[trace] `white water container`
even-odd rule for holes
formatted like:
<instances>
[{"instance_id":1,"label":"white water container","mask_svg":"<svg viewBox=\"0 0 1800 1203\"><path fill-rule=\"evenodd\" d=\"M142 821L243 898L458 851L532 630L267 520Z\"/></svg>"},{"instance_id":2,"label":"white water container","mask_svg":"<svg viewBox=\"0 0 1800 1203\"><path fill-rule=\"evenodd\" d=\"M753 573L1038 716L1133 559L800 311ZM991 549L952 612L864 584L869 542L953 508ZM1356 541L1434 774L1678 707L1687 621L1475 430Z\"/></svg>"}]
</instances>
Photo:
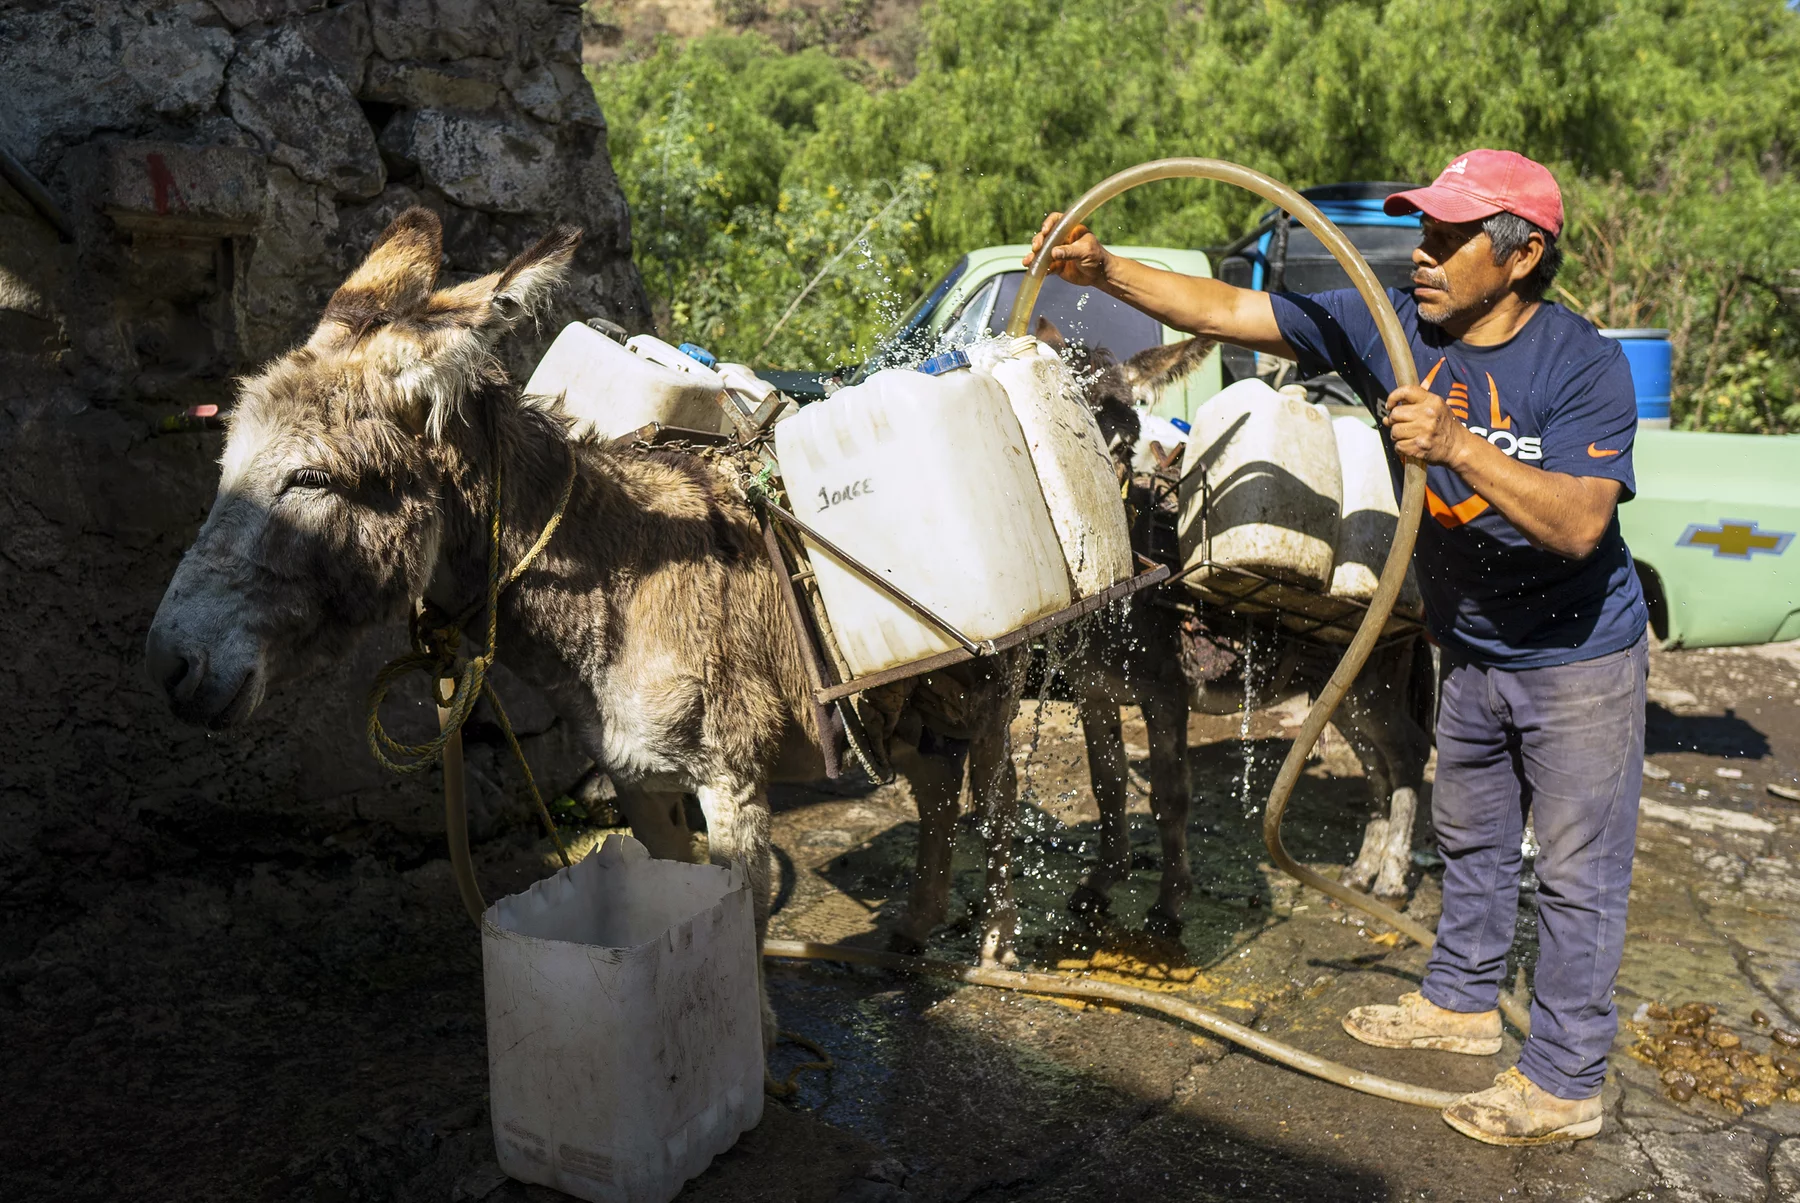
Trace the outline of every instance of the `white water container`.
<instances>
[{"instance_id":1,"label":"white water container","mask_svg":"<svg viewBox=\"0 0 1800 1203\"><path fill-rule=\"evenodd\" d=\"M1398 524L1399 511L1381 432L1356 418L1342 415L1331 420L1337 442L1342 485L1342 513L1329 595L1365 603L1373 597ZM1409 565L1395 608L1408 616L1421 613L1422 605L1415 573Z\"/></svg>"},{"instance_id":2,"label":"white water container","mask_svg":"<svg viewBox=\"0 0 1800 1203\"><path fill-rule=\"evenodd\" d=\"M499 1167L516 1180L546 1185L592 1203L666 1203L762 1117L764 1071L757 953L750 893L741 870L656 860L636 841L615 834L585 860L489 907L482 922L492 1124Z\"/></svg>"},{"instance_id":3,"label":"white water container","mask_svg":"<svg viewBox=\"0 0 1800 1203\"><path fill-rule=\"evenodd\" d=\"M776 387L755 374L751 368L737 363L719 362L715 369L724 381L729 399L740 415L749 418L766 402L779 396ZM785 399L777 409L773 421L784 420L798 410L799 406L790 399ZM734 433L734 425L728 419L720 428L721 432L729 434Z\"/></svg>"},{"instance_id":4,"label":"white water container","mask_svg":"<svg viewBox=\"0 0 1800 1203\"><path fill-rule=\"evenodd\" d=\"M1238 568L1319 593L1329 588L1340 522L1341 480L1336 439L1330 419L1309 403L1276 392L1260 379L1246 379L1221 391L1196 411L1183 460L1178 536L1185 566L1206 562L1226 568ZM1196 586L1206 581L1213 571L1202 567L1186 578Z\"/></svg>"},{"instance_id":5,"label":"white water container","mask_svg":"<svg viewBox=\"0 0 1800 1203\"><path fill-rule=\"evenodd\" d=\"M1017 419L1002 387L990 376L964 369L938 376L890 368L803 409L774 427L776 451L795 512L804 522L974 640L998 637L1071 604L1067 568ZM860 676L950 650L958 644L808 539L806 547L837 642L852 673Z\"/></svg>"},{"instance_id":6,"label":"white water container","mask_svg":"<svg viewBox=\"0 0 1800 1203\"><path fill-rule=\"evenodd\" d=\"M1337 443L1342 483L1342 513L1329 594L1366 603L1372 597L1398 522L1398 510L1380 433L1351 416L1331 420Z\"/></svg>"},{"instance_id":7,"label":"white water container","mask_svg":"<svg viewBox=\"0 0 1800 1203\"><path fill-rule=\"evenodd\" d=\"M716 401L725 381L718 374L657 339L639 335L623 346L583 323L571 323L559 334L525 386L526 395L560 397L563 409L574 419L573 437L605 440L625 435L650 423L712 431L718 430L723 413Z\"/></svg>"},{"instance_id":8,"label":"white water container","mask_svg":"<svg viewBox=\"0 0 1800 1203\"><path fill-rule=\"evenodd\" d=\"M1189 437L1189 433L1174 425L1167 417L1139 409L1140 434L1132 454L1132 466L1134 473L1147 474L1156 470L1158 460L1150 448L1152 443L1159 444L1165 453L1184 447Z\"/></svg>"},{"instance_id":9,"label":"white water container","mask_svg":"<svg viewBox=\"0 0 1800 1203\"><path fill-rule=\"evenodd\" d=\"M752 409L773 397L777 391L775 386L757 376L753 370L744 365L722 361L715 368L728 389L741 395Z\"/></svg>"},{"instance_id":10,"label":"white water container","mask_svg":"<svg viewBox=\"0 0 1800 1203\"><path fill-rule=\"evenodd\" d=\"M1132 560L1129 527L1113 463L1094 415L1081 398L1071 373L1054 350L1032 338L1022 337L988 369L1004 390L1027 442L1038 481L1066 562L1076 598L1096 594L1132 574Z\"/></svg>"}]
</instances>

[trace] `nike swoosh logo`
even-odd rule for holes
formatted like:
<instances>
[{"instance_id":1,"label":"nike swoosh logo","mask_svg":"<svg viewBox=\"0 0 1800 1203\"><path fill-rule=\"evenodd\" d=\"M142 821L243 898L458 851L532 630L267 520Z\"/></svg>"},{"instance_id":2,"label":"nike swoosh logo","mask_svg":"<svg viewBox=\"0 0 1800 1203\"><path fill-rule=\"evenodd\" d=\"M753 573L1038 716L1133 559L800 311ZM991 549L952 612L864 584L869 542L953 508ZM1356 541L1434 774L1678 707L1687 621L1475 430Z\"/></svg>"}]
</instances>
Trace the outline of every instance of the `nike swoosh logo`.
<instances>
[{"instance_id":1,"label":"nike swoosh logo","mask_svg":"<svg viewBox=\"0 0 1800 1203\"><path fill-rule=\"evenodd\" d=\"M1607 450L1599 449L1595 444L1590 443L1587 448L1587 454L1593 458L1604 458L1619 454L1622 449Z\"/></svg>"}]
</instances>

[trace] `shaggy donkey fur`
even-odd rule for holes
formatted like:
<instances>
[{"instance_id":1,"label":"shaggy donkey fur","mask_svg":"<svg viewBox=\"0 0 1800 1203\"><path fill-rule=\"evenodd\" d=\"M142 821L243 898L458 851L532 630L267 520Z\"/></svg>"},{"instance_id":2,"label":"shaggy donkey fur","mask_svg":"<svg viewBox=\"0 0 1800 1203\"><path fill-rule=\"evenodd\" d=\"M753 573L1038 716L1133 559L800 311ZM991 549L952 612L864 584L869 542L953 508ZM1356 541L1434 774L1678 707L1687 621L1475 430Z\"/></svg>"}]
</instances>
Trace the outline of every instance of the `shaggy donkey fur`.
<instances>
[{"instance_id":1,"label":"shaggy donkey fur","mask_svg":"<svg viewBox=\"0 0 1800 1203\"><path fill-rule=\"evenodd\" d=\"M489 517L496 469L503 469L503 564L515 563L549 518L568 473L568 427L549 405L514 396L492 352L498 338L539 307L564 277L579 234L556 230L499 273L435 291L442 241L437 217L416 208L400 216L332 299L310 341L244 382L225 443L219 492L207 521L176 571L146 640L147 666L180 717L220 728L248 718L271 686L345 654L363 632L404 619L422 596L455 613L484 595ZM616 784L631 824L656 855L686 857L679 798L696 795L707 821L712 859L744 862L752 879L759 944L767 927L770 875L768 784L772 778L818 779L824 766L807 724L808 689L801 656L750 506L720 471L680 454L636 454L578 442L572 498L556 538L501 599L498 644L509 667L544 691ZM1023 676L1008 662L964 674L983 701L967 732L979 770L971 784L991 830L985 957L1011 959L1010 852L1012 803L1006 735ZM956 813L960 762L896 750L929 827ZM923 858L898 941L918 945L948 908L948 854ZM764 995L765 1038L776 1030Z\"/></svg>"},{"instance_id":2,"label":"shaggy donkey fur","mask_svg":"<svg viewBox=\"0 0 1800 1203\"><path fill-rule=\"evenodd\" d=\"M1188 710L1221 715L1270 706L1301 692L1316 694L1336 666L1338 652L1283 636L1259 620L1218 612L1184 615L1140 595L1121 618L1105 614L1094 621L1084 654L1064 669L1066 685L1080 705L1091 778L1101 816L1101 850L1070 905L1079 911L1105 911L1111 888L1129 873L1130 851L1126 819L1126 763L1118 707L1138 704L1147 727L1152 813L1159 830L1164 872L1148 925L1164 934L1180 931L1184 904L1192 889L1185 839L1190 791L1185 763ZM1363 765L1375 802L1361 851L1342 879L1387 898L1404 897L1414 819L1429 747L1435 685L1429 651L1420 640L1409 640L1377 650L1355 681L1333 720ZM1200 338L1148 349L1120 364L1105 351L1065 343L1053 324L1040 323L1037 336L1061 351L1086 383L1086 398L1110 443L1122 481L1130 478L1139 429L1135 408L1197 368L1214 344ZM1157 545L1167 527L1154 521L1150 492L1140 484L1131 490L1136 550L1174 556L1176 549Z\"/></svg>"}]
</instances>

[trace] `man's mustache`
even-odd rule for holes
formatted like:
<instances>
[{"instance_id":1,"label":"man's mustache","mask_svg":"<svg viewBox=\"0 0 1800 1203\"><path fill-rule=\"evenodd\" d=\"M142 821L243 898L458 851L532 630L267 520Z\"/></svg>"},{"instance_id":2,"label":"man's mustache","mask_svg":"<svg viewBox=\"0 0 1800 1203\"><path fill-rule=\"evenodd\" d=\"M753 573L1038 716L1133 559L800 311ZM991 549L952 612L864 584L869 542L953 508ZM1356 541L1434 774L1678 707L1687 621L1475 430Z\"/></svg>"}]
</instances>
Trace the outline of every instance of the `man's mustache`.
<instances>
[{"instance_id":1,"label":"man's mustache","mask_svg":"<svg viewBox=\"0 0 1800 1203\"><path fill-rule=\"evenodd\" d=\"M1425 270L1415 270L1412 277L1412 281L1415 287L1423 287L1448 292L1447 279L1442 274Z\"/></svg>"}]
</instances>

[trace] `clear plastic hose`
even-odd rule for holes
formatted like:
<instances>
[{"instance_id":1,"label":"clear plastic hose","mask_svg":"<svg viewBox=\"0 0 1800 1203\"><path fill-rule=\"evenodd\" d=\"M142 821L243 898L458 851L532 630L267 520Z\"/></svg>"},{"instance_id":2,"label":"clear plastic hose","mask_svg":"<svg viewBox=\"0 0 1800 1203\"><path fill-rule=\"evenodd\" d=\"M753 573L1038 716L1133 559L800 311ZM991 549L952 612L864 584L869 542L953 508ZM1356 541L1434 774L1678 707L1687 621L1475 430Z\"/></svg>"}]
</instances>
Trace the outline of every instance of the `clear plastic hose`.
<instances>
[{"instance_id":1,"label":"clear plastic hose","mask_svg":"<svg viewBox=\"0 0 1800 1203\"><path fill-rule=\"evenodd\" d=\"M1149 182L1179 178L1210 179L1243 187L1297 218L1336 257L1372 314L1399 387L1416 385L1419 379L1411 350L1389 298L1362 256L1337 227L1296 191L1258 171L1226 161L1204 158L1171 158L1147 162L1108 177L1079 198L1055 226L1031 266L1008 317L1007 334L1023 334L1049 266L1051 249L1067 241L1070 233L1105 202L1130 189ZM1432 931L1362 892L1351 889L1300 864L1285 848L1280 828L1295 785L1318 738L1373 649L1395 604L1413 551L1424 502L1425 472L1421 463L1405 461L1398 523L1377 587L1363 619L1338 666L1309 711L1277 776L1264 816L1264 840L1274 863L1290 876L1381 921L1429 949L1435 942ZM1501 1009L1521 1032L1528 1031L1528 1014L1517 1000L1502 994Z\"/></svg>"}]
</instances>

